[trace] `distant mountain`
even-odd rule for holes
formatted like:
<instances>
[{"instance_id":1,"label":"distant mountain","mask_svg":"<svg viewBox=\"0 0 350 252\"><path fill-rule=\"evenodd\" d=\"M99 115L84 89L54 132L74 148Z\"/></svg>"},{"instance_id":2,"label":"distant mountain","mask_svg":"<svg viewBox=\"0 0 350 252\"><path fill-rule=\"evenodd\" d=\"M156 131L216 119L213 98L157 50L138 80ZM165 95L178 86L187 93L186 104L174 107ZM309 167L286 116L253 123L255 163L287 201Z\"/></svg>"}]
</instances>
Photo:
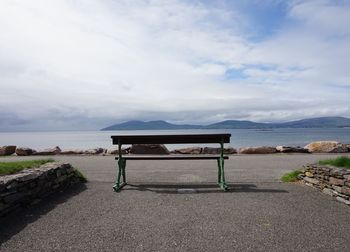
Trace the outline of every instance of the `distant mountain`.
<instances>
[{"instance_id":1,"label":"distant mountain","mask_svg":"<svg viewBox=\"0 0 350 252\"><path fill-rule=\"evenodd\" d=\"M145 122L143 121L138 121L134 120L136 121L130 121L119 124L117 124L101 129L102 130L165 130L186 129L197 129L203 127L199 125L189 125L183 124L185 125L180 125L172 124L162 120Z\"/></svg>"},{"instance_id":2,"label":"distant mountain","mask_svg":"<svg viewBox=\"0 0 350 252\"><path fill-rule=\"evenodd\" d=\"M265 123L258 123L250 121L231 120L228 120L224 121L208 125L202 127L205 129L253 129L258 128L256 129L267 128L271 128L271 124Z\"/></svg>"},{"instance_id":3,"label":"distant mountain","mask_svg":"<svg viewBox=\"0 0 350 252\"><path fill-rule=\"evenodd\" d=\"M306 119L295 121L288 122L281 124L283 127L300 128L323 128L344 127L350 127L350 120L349 118L341 117L322 117L318 118L314 118Z\"/></svg>"},{"instance_id":4,"label":"distant mountain","mask_svg":"<svg viewBox=\"0 0 350 252\"><path fill-rule=\"evenodd\" d=\"M256 129L279 128L327 128L346 127L350 127L350 119L343 117L320 117L287 122L283 123L258 123L250 121L228 120L212 124L206 125L190 125L186 124L182 125L172 124L165 121L157 120L159 121L151 121L147 122L141 121L130 121L119 124L117 124L101 129L102 130L164 130L187 129Z\"/></svg>"}]
</instances>

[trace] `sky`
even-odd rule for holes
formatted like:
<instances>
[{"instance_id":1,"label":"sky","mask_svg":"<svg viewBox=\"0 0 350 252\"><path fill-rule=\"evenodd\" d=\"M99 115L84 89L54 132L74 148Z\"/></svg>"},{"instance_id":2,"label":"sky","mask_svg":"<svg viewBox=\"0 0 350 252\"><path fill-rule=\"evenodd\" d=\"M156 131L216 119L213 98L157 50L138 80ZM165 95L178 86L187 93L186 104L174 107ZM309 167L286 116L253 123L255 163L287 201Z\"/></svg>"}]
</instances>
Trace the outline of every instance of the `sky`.
<instances>
[{"instance_id":1,"label":"sky","mask_svg":"<svg viewBox=\"0 0 350 252\"><path fill-rule=\"evenodd\" d=\"M204 124L230 119L263 122L281 122L311 117L332 116L350 117L350 1L332 0L289 1L283 0L212 1L206 0L183 1L175 0L164 1L152 0L34 0L28 1L0 0L0 131L33 130L93 130L129 120L166 120L173 123L191 123Z\"/></svg>"}]
</instances>

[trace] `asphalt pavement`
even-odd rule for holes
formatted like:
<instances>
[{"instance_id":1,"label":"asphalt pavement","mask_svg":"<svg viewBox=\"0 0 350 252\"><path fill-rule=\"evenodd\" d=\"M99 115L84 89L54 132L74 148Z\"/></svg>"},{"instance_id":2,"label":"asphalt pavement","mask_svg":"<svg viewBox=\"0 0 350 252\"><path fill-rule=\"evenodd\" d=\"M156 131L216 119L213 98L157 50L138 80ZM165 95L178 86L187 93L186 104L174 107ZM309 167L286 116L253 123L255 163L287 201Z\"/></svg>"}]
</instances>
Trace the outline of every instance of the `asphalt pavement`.
<instances>
[{"instance_id":1,"label":"asphalt pavement","mask_svg":"<svg viewBox=\"0 0 350 252\"><path fill-rule=\"evenodd\" d=\"M115 193L112 188L116 173L114 157L108 156L54 156L57 161L69 162L82 171L90 181L84 185L53 195L44 202L30 208L15 212L0 223L0 251L238 251L350 251L350 207L336 201L331 197L302 184L281 183L279 179L286 172L321 159L336 156L330 155L293 154L295 155L234 155L225 163L226 179L230 187L229 192L222 192L215 183L217 176L216 161L131 161L127 163L127 179L130 184L119 193ZM0 160L13 160L13 157Z\"/></svg>"}]
</instances>

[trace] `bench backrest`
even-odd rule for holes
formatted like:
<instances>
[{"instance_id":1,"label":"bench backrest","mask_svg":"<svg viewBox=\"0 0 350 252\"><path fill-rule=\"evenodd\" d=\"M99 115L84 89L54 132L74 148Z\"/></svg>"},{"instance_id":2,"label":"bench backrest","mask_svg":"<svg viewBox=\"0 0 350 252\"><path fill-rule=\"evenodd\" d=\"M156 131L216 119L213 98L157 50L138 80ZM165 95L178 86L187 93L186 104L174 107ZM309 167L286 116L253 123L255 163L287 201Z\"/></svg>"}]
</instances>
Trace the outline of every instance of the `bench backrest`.
<instances>
[{"instance_id":1,"label":"bench backrest","mask_svg":"<svg viewBox=\"0 0 350 252\"><path fill-rule=\"evenodd\" d=\"M190 143L188 144L197 143L229 143L230 141L231 134L194 134L178 135L173 135L117 135L111 136L114 145L121 144L183 144Z\"/></svg>"}]
</instances>

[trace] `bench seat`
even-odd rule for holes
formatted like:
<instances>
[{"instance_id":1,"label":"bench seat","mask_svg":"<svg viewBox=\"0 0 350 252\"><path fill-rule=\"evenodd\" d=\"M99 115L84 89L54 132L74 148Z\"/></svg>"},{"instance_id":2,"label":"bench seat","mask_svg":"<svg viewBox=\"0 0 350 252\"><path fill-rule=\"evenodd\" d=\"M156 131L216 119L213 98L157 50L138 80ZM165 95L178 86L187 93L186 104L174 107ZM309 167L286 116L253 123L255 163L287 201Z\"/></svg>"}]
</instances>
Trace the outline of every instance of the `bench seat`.
<instances>
[{"instance_id":1,"label":"bench seat","mask_svg":"<svg viewBox=\"0 0 350 252\"><path fill-rule=\"evenodd\" d=\"M113 145L118 145L118 157L114 158L117 160L118 172L117 178L113 188L117 192L121 190L127 184L126 179L126 166L127 160L216 160L218 168L218 185L226 192L228 188L225 182L224 167L224 160L229 158L228 156L224 156L224 143L229 143L230 141L231 134L221 133L216 133L214 134L188 134L158 135L160 134L152 135L126 135L124 134L111 136ZM139 155L123 155L122 150L122 145L143 144L204 144L206 143L215 144L220 144L220 155L216 154L208 155L197 154L193 155L172 154L160 155L145 154Z\"/></svg>"},{"instance_id":2,"label":"bench seat","mask_svg":"<svg viewBox=\"0 0 350 252\"><path fill-rule=\"evenodd\" d=\"M126 160L192 160L216 160L220 159L220 155L148 155L124 155L122 158ZM227 156L223 156L224 159L228 159L229 157ZM120 158L118 157L114 158L117 160Z\"/></svg>"}]
</instances>

